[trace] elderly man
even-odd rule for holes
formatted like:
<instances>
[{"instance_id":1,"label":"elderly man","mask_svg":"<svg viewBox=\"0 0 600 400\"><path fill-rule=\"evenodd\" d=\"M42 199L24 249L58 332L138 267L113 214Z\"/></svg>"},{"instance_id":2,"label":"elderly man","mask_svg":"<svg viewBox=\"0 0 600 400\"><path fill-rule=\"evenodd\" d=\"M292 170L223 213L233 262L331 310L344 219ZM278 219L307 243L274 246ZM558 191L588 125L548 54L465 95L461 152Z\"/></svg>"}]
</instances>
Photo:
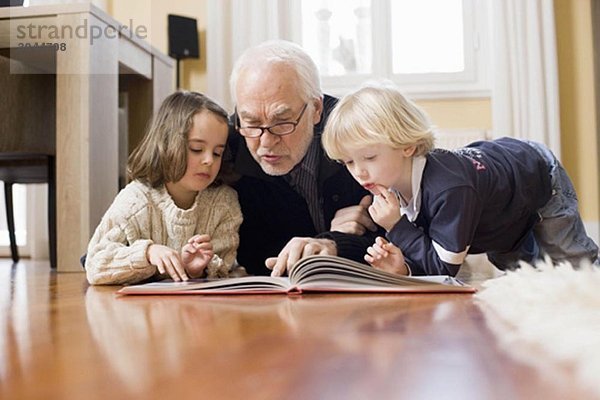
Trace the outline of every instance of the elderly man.
<instances>
[{"instance_id":1,"label":"elderly man","mask_svg":"<svg viewBox=\"0 0 600 400\"><path fill-rule=\"evenodd\" d=\"M231 92L236 108L228 145L228 158L238 178L232 185L237 190L244 218L240 231L239 263L251 274L265 274L280 275L297 260L312 254L333 254L361 261L367 248L374 240L376 227L366 211L371 199L367 191L355 182L344 167L326 158L321 146L321 136L327 117L337 100L321 93L318 71L313 61L299 46L287 41L268 41L245 51L234 66L230 80Z\"/></svg>"}]
</instances>

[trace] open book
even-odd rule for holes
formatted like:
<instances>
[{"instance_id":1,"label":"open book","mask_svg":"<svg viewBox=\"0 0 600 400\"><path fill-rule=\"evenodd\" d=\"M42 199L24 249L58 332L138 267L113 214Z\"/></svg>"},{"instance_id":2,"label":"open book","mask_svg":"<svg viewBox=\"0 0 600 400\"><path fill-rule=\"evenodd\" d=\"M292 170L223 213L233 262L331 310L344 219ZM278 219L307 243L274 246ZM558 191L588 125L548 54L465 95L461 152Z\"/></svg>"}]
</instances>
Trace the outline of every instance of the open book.
<instances>
[{"instance_id":1,"label":"open book","mask_svg":"<svg viewBox=\"0 0 600 400\"><path fill-rule=\"evenodd\" d=\"M192 280L185 282L161 281L138 285L126 286L116 293L120 294L250 294L328 292L419 293L432 292L475 292L475 288L467 285L454 278L447 276L405 277L378 270L370 266L336 256L317 255L303 258L292 267L287 277L249 276L237 278L214 280Z\"/></svg>"}]
</instances>

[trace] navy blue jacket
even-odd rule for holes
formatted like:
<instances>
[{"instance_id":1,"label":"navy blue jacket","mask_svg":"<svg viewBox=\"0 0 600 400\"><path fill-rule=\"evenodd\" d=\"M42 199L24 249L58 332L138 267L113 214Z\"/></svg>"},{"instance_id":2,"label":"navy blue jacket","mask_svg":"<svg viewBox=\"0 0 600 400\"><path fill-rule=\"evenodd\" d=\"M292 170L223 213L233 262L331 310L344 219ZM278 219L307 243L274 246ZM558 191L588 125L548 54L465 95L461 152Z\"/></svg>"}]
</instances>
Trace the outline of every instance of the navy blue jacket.
<instances>
[{"instance_id":1,"label":"navy blue jacket","mask_svg":"<svg viewBox=\"0 0 600 400\"><path fill-rule=\"evenodd\" d=\"M429 153L421 182L421 202L419 214L413 224L404 215L386 236L401 249L414 275L456 274L460 265L442 260L452 258L447 254L467 252L471 254L492 252L507 253L519 249L529 237L533 227L539 220L537 210L548 202L552 192L549 165L533 147L522 141L509 138L504 138L492 141L475 142L464 148L453 151L437 149Z\"/></svg>"}]
</instances>

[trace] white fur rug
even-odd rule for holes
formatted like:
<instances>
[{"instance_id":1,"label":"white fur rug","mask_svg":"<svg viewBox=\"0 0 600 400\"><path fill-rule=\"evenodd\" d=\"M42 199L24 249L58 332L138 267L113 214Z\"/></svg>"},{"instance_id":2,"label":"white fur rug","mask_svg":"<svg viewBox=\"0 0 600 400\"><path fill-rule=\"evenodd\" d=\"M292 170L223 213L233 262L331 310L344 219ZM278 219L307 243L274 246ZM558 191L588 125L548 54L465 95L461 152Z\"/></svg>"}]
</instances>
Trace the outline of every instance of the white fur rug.
<instances>
[{"instance_id":1,"label":"white fur rug","mask_svg":"<svg viewBox=\"0 0 600 400\"><path fill-rule=\"evenodd\" d=\"M507 349L524 346L530 350L528 357L521 350L520 359L531 364L539 364L534 355L536 352L563 363L574 370L580 385L600 396L600 269L586 264L575 270L570 264L553 265L549 262L538 264L536 269L524 263L519 270L485 282L477 297L483 303L486 315L489 311L505 323L499 324L490 324L500 342Z\"/></svg>"}]
</instances>

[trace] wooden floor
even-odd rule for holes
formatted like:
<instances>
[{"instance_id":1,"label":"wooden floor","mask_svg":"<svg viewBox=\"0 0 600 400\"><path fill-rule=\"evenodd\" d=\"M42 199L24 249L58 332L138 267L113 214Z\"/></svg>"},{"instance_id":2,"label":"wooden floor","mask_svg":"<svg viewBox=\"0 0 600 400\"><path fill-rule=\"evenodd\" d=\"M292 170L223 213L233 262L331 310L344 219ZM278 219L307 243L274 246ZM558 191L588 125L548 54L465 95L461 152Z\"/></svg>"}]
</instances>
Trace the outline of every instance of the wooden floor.
<instances>
[{"instance_id":1,"label":"wooden floor","mask_svg":"<svg viewBox=\"0 0 600 400\"><path fill-rule=\"evenodd\" d=\"M88 287L83 273L51 273L47 263L23 262L13 266L7 259L0 263L0 399L177 399L182 398L229 399L583 399L592 397L576 384L569 367L538 359L529 361L502 348L490 327L489 318L471 295L341 295L210 297L192 296L170 297L116 297L116 287Z\"/></svg>"}]
</instances>

